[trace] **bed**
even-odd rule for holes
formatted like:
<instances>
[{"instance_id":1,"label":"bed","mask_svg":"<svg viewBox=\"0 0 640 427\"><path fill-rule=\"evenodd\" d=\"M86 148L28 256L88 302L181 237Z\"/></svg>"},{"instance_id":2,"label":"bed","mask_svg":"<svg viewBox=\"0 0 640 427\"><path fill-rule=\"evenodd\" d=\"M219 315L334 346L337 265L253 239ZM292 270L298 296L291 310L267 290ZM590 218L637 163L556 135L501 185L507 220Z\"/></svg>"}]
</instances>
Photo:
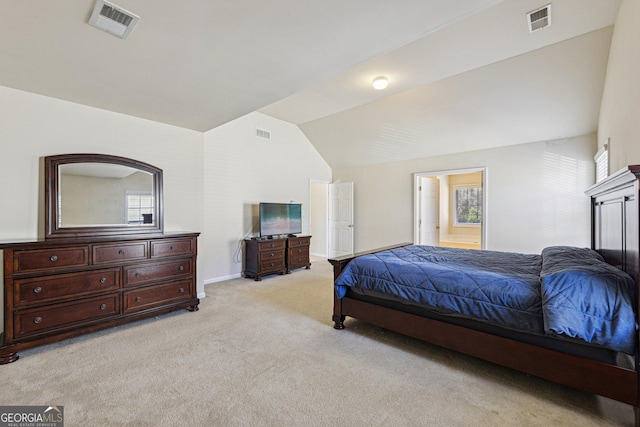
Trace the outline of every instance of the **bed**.
<instances>
[{"instance_id":1,"label":"bed","mask_svg":"<svg viewBox=\"0 0 640 427\"><path fill-rule=\"evenodd\" d=\"M640 219L638 206L640 169L638 165L627 167L587 190L592 209L591 248L578 248L567 246L549 246L539 254L525 254L418 246L405 243L329 260L334 269L334 328L344 329L346 316L561 384L616 400L634 406L636 427L640 427L639 311L638 307L640 276Z\"/></svg>"}]
</instances>

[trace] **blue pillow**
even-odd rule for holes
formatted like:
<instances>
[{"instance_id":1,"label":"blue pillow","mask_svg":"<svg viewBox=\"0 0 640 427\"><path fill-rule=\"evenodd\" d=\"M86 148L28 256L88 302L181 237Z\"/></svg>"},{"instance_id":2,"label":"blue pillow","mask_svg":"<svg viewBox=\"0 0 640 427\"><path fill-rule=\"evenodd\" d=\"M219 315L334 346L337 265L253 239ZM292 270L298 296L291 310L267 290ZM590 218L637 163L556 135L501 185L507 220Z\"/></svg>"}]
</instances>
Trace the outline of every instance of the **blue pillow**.
<instances>
[{"instance_id":1,"label":"blue pillow","mask_svg":"<svg viewBox=\"0 0 640 427\"><path fill-rule=\"evenodd\" d=\"M637 329L635 311L635 282L627 273L605 262L599 254L591 249L566 247L550 247L542 251L541 290L545 332L552 335L558 335L582 340L589 343L634 355L636 339L635 333Z\"/></svg>"},{"instance_id":2,"label":"blue pillow","mask_svg":"<svg viewBox=\"0 0 640 427\"><path fill-rule=\"evenodd\" d=\"M583 248L567 246L554 246L543 249L542 254L543 262L541 275L543 276L554 272L572 267L579 266L591 265L599 263L606 262L602 256L597 252L589 248Z\"/></svg>"}]
</instances>

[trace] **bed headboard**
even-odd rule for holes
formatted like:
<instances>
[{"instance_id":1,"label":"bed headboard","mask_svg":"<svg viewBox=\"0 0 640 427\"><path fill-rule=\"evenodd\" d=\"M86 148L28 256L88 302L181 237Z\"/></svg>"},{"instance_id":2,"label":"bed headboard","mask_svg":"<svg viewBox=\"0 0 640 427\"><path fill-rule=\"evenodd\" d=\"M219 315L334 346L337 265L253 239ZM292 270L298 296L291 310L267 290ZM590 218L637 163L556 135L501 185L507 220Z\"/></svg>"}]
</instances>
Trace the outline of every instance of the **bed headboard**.
<instances>
[{"instance_id":1,"label":"bed headboard","mask_svg":"<svg viewBox=\"0 0 640 427\"><path fill-rule=\"evenodd\" d=\"M640 238L639 191L640 165L633 165L621 170L604 180L589 188L586 192L591 198L591 247L596 250L611 264L617 266L625 271L633 277L636 283L640 283Z\"/></svg>"}]
</instances>

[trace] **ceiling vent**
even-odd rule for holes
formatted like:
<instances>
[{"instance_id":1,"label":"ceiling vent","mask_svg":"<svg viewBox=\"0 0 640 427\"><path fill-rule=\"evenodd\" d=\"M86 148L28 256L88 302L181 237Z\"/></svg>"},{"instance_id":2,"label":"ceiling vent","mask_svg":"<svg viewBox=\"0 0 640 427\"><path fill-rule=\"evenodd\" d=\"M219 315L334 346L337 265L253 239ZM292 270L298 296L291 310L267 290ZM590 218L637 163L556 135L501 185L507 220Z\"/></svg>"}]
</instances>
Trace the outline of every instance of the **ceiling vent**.
<instances>
[{"instance_id":1,"label":"ceiling vent","mask_svg":"<svg viewBox=\"0 0 640 427\"><path fill-rule=\"evenodd\" d=\"M88 23L93 26L123 39L127 37L131 32L140 19L140 17L122 8L104 0L97 0Z\"/></svg>"},{"instance_id":2,"label":"ceiling vent","mask_svg":"<svg viewBox=\"0 0 640 427\"><path fill-rule=\"evenodd\" d=\"M547 27L551 25L551 3L541 8L528 13L527 12L527 17L529 28L529 32L533 32Z\"/></svg>"}]
</instances>

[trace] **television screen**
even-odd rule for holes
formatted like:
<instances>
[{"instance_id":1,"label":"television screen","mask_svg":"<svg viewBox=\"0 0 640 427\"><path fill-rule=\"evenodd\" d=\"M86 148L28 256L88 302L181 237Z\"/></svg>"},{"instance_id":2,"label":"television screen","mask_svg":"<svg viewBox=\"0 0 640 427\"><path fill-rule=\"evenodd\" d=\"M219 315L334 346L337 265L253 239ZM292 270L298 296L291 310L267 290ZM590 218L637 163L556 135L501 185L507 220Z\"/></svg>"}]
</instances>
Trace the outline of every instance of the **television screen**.
<instances>
[{"instance_id":1,"label":"television screen","mask_svg":"<svg viewBox=\"0 0 640 427\"><path fill-rule=\"evenodd\" d=\"M259 217L260 237L279 235L297 234L302 232L302 219L301 204L267 203L260 203L259 208Z\"/></svg>"}]
</instances>

